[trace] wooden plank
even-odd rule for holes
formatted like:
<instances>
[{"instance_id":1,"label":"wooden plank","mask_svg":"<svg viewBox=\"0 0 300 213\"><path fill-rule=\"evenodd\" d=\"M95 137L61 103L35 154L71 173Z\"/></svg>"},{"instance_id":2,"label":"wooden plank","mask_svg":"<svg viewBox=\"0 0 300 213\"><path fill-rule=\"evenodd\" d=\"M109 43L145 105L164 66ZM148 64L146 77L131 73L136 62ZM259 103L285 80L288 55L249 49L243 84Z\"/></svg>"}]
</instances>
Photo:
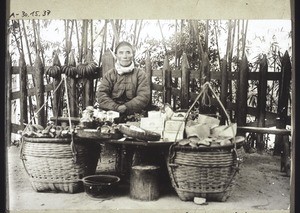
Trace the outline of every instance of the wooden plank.
<instances>
[{"instance_id":1,"label":"wooden plank","mask_svg":"<svg viewBox=\"0 0 300 213\"><path fill-rule=\"evenodd\" d=\"M267 75L267 80L269 81L278 80L282 79L281 72L268 72ZM210 78L212 79L221 80L221 72L219 71L210 71ZM259 80L259 72L249 72L248 74L249 80ZM175 78L181 78L181 69L176 68L172 70L172 77ZM199 70L191 70L190 73L190 79L197 79L200 77ZM162 78L163 72L162 68L157 70L152 70L153 75L151 76ZM103 73L104 73L110 69L113 68L113 60L103 59L106 61L108 60L110 64L104 68L104 65L103 68ZM228 80L236 80L237 76L237 72L228 72ZM19 74L19 66L13 66L12 69L12 74ZM27 66L27 73L29 74L33 74L34 72L34 68L30 66ZM100 72L100 77L102 72L102 71L99 66L98 68L97 66L98 72L99 74ZM45 66L45 70L46 70L50 67L49 66Z\"/></svg>"},{"instance_id":2,"label":"wooden plank","mask_svg":"<svg viewBox=\"0 0 300 213\"><path fill-rule=\"evenodd\" d=\"M290 135L291 133L291 131L286 129L272 129L264 127L256 127L242 126L238 126L237 129L238 131L245 132L253 132L263 134L268 134L285 135Z\"/></svg>"},{"instance_id":3,"label":"wooden plank","mask_svg":"<svg viewBox=\"0 0 300 213\"><path fill-rule=\"evenodd\" d=\"M12 92L11 95L11 100L19 99L21 95L21 92L19 91L15 91L17 92ZM36 94L35 93L36 88L34 87L32 88L31 88L27 90L27 94L28 96L32 96ZM46 85L45 86L45 92L48 92L53 90L53 86L52 84L48 84Z\"/></svg>"}]
</instances>

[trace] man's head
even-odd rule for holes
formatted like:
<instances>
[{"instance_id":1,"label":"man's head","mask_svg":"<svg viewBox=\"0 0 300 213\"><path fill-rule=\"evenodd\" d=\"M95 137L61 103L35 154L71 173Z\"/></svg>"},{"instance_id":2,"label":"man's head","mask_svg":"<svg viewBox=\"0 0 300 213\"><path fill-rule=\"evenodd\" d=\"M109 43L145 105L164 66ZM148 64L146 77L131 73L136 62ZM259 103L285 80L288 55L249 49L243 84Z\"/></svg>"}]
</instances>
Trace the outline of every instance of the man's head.
<instances>
[{"instance_id":1,"label":"man's head","mask_svg":"<svg viewBox=\"0 0 300 213\"><path fill-rule=\"evenodd\" d=\"M121 65L125 67L130 66L133 60L134 55L134 51L132 46L129 42L123 41L116 46L115 52L117 59Z\"/></svg>"}]
</instances>

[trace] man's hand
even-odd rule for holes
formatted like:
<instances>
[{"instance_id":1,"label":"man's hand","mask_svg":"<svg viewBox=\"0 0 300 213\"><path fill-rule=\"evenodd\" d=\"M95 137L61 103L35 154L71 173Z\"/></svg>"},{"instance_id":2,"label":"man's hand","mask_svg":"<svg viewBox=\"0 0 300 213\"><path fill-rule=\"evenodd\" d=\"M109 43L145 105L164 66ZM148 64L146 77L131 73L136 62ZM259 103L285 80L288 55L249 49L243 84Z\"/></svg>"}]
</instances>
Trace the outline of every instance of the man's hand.
<instances>
[{"instance_id":1,"label":"man's hand","mask_svg":"<svg viewBox=\"0 0 300 213\"><path fill-rule=\"evenodd\" d=\"M123 113L126 111L127 107L124 105L120 105L117 109L118 112Z\"/></svg>"}]
</instances>

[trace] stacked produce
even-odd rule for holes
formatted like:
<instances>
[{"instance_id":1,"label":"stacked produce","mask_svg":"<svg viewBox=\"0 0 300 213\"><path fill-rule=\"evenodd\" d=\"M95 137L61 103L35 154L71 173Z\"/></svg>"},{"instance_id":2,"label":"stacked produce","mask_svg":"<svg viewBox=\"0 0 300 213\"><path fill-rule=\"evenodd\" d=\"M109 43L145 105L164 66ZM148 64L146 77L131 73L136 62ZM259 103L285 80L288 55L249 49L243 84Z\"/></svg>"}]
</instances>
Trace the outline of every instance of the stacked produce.
<instances>
[{"instance_id":1,"label":"stacked produce","mask_svg":"<svg viewBox=\"0 0 300 213\"><path fill-rule=\"evenodd\" d=\"M185 130L187 137L186 139L183 139L178 143L183 146L187 146L188 145L192 147L207 147L222 146L229 145L233 144L233 138L235 137L237 129L237 125L235 124L223 125L219 125L220 120L211 116L203 115L199 114L198 118L194 120L189 120L186 125Z\"/></svg>"},{"instance_id":2,"label":"stacked produce","mask_svg":"<svg viewBox=\"0 0 300 213\"><path fill-rule=\"evenodd\" d=\"M49 138L64 138L69 137L71 136L71 132L69 128L69 126L60 126L52 124L50 124L44 128L40 125L36 124L28 124L22 133L23 136L30 137Z\"/></svg>"},{"instance_id":3,"label":"stacked produce","mask_svg":"<svg viewBox=\"0 0 300 213\"><path fill-rule=\"evenodd\" d=\"M98 109L96 109L92 106L88 106L82 113L82 115L80 119L80 123L78 127L77 132L77 134L79 129L79 135L82 128L86 132L94 133L111 134L116 134L117 132L117 125L114 121L114 119L119 117L119 113L118 112L110 111L106 111Z\"/></svg>"}]
</instances>

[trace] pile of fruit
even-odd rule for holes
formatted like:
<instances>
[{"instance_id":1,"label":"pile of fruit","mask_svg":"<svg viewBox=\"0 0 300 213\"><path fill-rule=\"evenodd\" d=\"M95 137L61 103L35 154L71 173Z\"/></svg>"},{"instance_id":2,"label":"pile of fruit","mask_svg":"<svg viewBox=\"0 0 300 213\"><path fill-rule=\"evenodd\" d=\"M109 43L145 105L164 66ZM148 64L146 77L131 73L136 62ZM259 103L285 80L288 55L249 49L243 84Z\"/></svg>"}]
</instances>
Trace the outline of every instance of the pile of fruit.
<instances>
[{"instance_id":1,"label":"pile of fruit","mask_svg":"<svg viewBox=\"0 0 300 213\"><path fill-rule=\"evenodd\" d=\"M22 133L22 136L30 137L49 138L66 138L71 136L71 132L69 126L65 126L65 127L52 124L50 124L44 128L41 125L37 124L28 124Z\"/></svg>"}]
</instances>

